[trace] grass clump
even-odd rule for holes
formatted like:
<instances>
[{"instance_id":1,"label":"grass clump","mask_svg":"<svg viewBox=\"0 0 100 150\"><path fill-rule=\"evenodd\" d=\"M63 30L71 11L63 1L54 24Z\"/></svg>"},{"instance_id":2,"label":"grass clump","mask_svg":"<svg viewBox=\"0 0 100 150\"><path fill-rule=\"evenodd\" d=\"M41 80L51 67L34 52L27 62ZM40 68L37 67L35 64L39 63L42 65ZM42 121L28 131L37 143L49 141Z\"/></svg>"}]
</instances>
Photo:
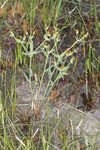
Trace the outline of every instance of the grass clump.
<instances>
[{"instance_id":1,"label":"grass clump","mask_svg":"<svg viewBox=\"0 0 100 150\"><path fill-rule=\"evenodd\" d=\"M12 17L15 22L13 22L14 26L6 22L9 32L8 36L15 40L14 44L16 44L14 61L10 61L6 60L6 63L2 61L3 65L3 75L2 80L6 80L2 82L7 83L7 76L5 69L12 69L12 75L10 85L10 91L6 86L5 93L4 104L2 104L3 98L1 96L0 105L0 125L1 123L0 132L0 148L3 149L10 150L16 149L20 150L24 149L27 150L36 149L47 150L58 149L62 150L77 149L89 149L94 150L94 145L91 147L88 143L88 137L82 138L77 136L70 121L69 133L67 129L63 130L62 123L59 130L55 125L60 124L59 120L54 120L52 128L48 122L43 125L42 121L32 120L32 116L27 119L26 118L21 120L17 120L15 114L15 104L17 100L16 93L16 85L17 81L16 75L18 70L22 71L24 75L24 80L27 80L30 86L31 92L34 98L33 92L32 83L34 77L36 82L39 82L38 97L41 91L42 86L46 79L46 88L43 94L43 100L41 105L47 103L48 97L53 89L57 84L60 79L64 79L71 71L76 69L77 63L79 61L78 55L82 55L85 59L86 79L87 89L86 94L88 97L88 76L91 76L93 81L95 72L98 74L100 70L100 62L99 57L96 57L95 48L92 46L94 41L99 39L99 24L97 8L96 3L94 6L91 1L90 8L90 15L88 19L87 12L85 18L82 12L82 5L80 1L75 2L74 0L69 1L55 0L47 0L43 1L35 0L30 0L30 2L27 0L17 1L10 1L12 2L3 1L0 6L6 7L2 5L4 4L4 2L6 6L9 2L9 10L11 6L11 11L8 11L8 16L10 15L8 22ZM64 41L64 38L67 38L68 33L70 34L72 39L71 43L66 44L63 49L63 44L69 40ZM31 110L34 110L36 108L35 103L33 98L31 106ZM8 97L10 101L9 108L6 102ZM90 16L93 16L95 21L93 23ZM19 25L22 31L21 33L18 29ZM60 142L55 144L54 141L59 141L60 138ZM81 52L77 47L82 48ZM93 39L94 34L97 36ZM4 78L4 71L6 76ZM18 24L18 18L20 19ZM93 28L95 30L92 32ZM12 102L13 99L15 103ZM47 109L49 110L49 106ZM84 141L82 144L82 140Z\"/></svg>"}]
</instances>

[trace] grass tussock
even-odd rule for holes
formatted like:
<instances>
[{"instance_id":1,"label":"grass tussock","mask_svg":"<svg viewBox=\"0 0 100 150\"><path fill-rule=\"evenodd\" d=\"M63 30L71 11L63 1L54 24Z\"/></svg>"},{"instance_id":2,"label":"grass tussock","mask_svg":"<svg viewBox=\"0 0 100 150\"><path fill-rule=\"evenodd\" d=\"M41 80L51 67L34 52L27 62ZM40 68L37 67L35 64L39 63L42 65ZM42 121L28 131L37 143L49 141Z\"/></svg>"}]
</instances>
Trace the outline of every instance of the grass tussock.
<instances>
[{"instance_id":1,"label":"grass tussock","mask_svg":"<svg viewBox=\"0 0 100 150\"><path fill-rule=\"evenodd\" d=\"M82 57L84 62L84 67L82 71L85 77L86 87L86 95L88 98L88 88L89 83L94 84L96 88L99 86L100 72L100 55L97 49L98 44L99 40L99 19L98 7L96 3L91 1L88 5L83 2L71 0L72 1L52 0L30 0L30 2L27 0L18 0L12 1L2 0L0 3L0 31L1 35L0 40L0 105L0 149L5 150L48 150L91 150L95 150L95 145L89 144L88 137L84 136L78 136L70 118L65 117L69 120L69 124L63 129L63 123L57 118L50 122L45 122L39 118L41 106L42 106L48 102L48 98L53 90L58 84L60 80L64 79L66 76L70 75L70 72L75 73L78 65ZM34 99L34 94L32 85L33 79L37 83L39 83L39 86L37 96L38 97L41 92L41 88L43 88L43 84L46 80L46 86L45 90L43 94L43 99L42 104L36 105L33 99L30 110L34 112L28 116L28 112L19 115L20 117L16 116L16 103L17 99L16 90L19 82L21 83L22 80L26 80L30 87L31 95ZM83 9L86 5L86 11ZM49 105L46 109L49 110Z\"/></svg>"}]
</instances>

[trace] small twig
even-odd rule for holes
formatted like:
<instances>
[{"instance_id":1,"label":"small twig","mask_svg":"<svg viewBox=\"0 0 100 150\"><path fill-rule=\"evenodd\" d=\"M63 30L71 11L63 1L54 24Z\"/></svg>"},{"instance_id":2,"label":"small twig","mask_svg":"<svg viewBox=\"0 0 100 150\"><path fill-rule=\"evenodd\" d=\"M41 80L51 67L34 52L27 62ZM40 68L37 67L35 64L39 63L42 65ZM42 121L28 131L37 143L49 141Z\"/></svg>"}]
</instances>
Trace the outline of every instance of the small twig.
<instances>
[{"instance_id":1,"label":"small twig","mask_svg":"<svg viewBox=\"0 0 100 150\"><path fill-rule=\"evenodd\" d=\"M7 2L9 0L6 0L2 5L0 8L3 8Z\"/></svg>"},{"instance_id":2,"label":"small twig","mask_svg":"<svg viewBox=\"0 0 100 150\"><path fill-rule=\"evenodd\" d=\"M80 127L83 121L84 120L81 120L76 128L77 135L80 135Z\"/></svg>"},{"instance_id":3,"label":"small twig","mask_svg":"<svg viewBox=\"0 0 100 150\"><path fill-rule=\"evenodd\" d=\"M37 129L32 137L33 139L35 137L39 130L39 128L37 128Z\"/></svg>"},{"instance_id":4,"label":"small twig","mask_svg":"<svg viewBox=\"0 0 100 150\"><path fill-rule=\"evenodd\" d=\"M74 132L73 129L74 131L72 121L70 118L70 123L72 131L72 140L74 140Z\"/></svg>"}]
</instances>

